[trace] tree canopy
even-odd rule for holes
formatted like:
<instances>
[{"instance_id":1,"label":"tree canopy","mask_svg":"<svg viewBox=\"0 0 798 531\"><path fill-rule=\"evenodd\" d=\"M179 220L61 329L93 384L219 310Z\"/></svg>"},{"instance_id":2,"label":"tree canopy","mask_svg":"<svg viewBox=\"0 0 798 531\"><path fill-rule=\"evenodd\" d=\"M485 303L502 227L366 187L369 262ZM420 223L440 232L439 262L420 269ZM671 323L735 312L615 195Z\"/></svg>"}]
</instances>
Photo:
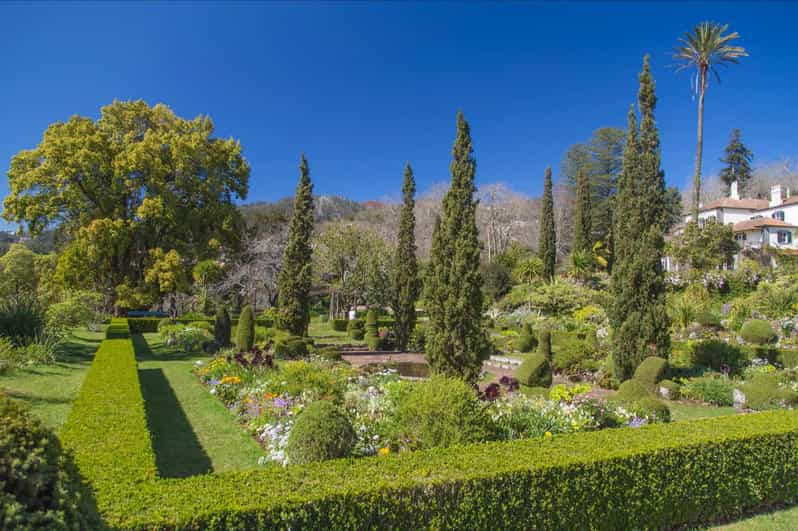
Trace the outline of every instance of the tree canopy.
<instances>
[{"instance_id":1,"label":"tree canopy","mask_svg":"<svg viewBox=\"0 0 798 531\"><path fill-rule=\"evenodd\" d=\"M35 235L49 227L56 227L67 242L59 260L60 278L73 288L97 288L113 298L121 291L136 295L124 297L123 305L152 304L154 295L145 278L157 259L149 250L160 249L164 254L174 251L188 264L218 253L220 249L233 246L241 218L234 200L246 198L250 171L238 140L214 138L214 124L208 116L199 116L190 120L179 117L164 104L151 107L142 101L115 102L102 108L99 120L78 116L49 125L38 147L20 152L13 157L8 175L10 194L5 198L3 214L6 220L20 223Z\"/></svg>"}]
</instances>

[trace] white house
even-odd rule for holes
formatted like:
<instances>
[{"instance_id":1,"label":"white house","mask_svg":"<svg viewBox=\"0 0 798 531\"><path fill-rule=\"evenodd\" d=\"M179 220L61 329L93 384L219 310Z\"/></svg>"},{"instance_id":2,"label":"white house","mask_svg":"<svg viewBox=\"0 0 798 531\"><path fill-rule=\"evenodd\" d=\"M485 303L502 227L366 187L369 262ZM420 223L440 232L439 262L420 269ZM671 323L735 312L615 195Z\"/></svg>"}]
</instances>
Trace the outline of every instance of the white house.
<instances>
[{"instance_id":1,"label":"white house","mask_svg":"<svg viewBox=\"0 0 798 531\"><path fill-rule=\"evenodd\" d=\"M798 230L798 196L790 197L789 189L778 185L771 186L770 199L739 198L737 182L731 184L729 197L719 199L700 206L698 214L699 225L710 220L725 224L731 225L735 236L742 249L759 249L765 246L788 250L798 250L798 242L795 235ZM666 258L665 265L668 270L676 269L671 259ZM692 221L692 214L684 216L684 223ZM678 234L681 228L674 230Z\"/></svg>"}]
</instances>

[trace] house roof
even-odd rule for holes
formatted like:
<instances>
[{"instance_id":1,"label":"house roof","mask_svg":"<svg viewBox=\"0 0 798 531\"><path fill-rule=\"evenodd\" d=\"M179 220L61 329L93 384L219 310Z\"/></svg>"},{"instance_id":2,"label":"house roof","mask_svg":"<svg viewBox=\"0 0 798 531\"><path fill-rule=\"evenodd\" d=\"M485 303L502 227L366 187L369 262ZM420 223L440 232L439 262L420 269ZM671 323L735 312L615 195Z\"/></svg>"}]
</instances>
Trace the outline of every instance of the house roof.
<instances>
[{"instance_id":1,"label":"house roof","mask_svg":"<svg viewBox=\"0 0 798 531\"><path fill-rule=\"evenodd\" d=\"M798 228L796 226L777 219L767 218L759 218L761 219L746 220L735 223L732 228L734 232L741 232L769 227L786 228Z\"/></svg>"},{"instance_id":2,"label":"house roof","mask_svg":"<svg viewBox=\"0 0 798 531\"><path fill-rule=\"evenodd\" d=\"M734 208L752 210L761 210L769 208L769 201L766 199L754 199L750 198L738 199L734 199L727 197L712 201L702 206L698 211L702 212L719 208Z\"/></svg>"}]
</instances>

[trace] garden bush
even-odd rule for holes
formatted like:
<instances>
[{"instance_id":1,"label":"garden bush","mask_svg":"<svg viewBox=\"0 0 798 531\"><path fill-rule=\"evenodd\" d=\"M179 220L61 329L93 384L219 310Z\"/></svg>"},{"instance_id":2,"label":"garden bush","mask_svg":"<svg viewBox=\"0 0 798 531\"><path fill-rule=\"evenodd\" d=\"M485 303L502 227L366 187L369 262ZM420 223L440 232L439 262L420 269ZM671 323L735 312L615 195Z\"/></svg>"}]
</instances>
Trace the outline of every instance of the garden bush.
<instances>
[{"instance_id":1,"label":"garden bush","mask_svg":"<svg viewBox=\"0 0 798 531\"><path fill-rule=\"evenodd\" d=\"M309 343L312 344L312 340L296 336L285 336L276 340L274 346L274 356L278 359L295 359L307 356Z\"/></svg>"},{"instance_id":2,"label":"garden bush","mask_svg":"<svg viewBox=\"0 0 798 531\"><path fill-rule=\"evenodd\" d=\"M752 319L745 322L742 327L740 333L743 339L747 342L760 345L775 342L777 339L777 335L771 326L767 321L756 319Z\"/></svg>"},{"instance_id":3,"label":"garden bush","mask_svg":"<svg viewBox=\"0 0 798 531\"><path fill-rule=\"evenodd\" d=\"M729 406L733 405L733 391L734 387L731 381L727 377L709 375L709 376L691 378L683 382L681 388L681 395L685 398L701 401L720 406Z\"/></svg>"},{"instance_id":4,"label":"garden bush","mask_svg":"<svg viewBox=\"0 0 798 531\"><path fill-rule=\"evenodd\" d=\"M738 372L745 364L746 360L746 356L743 350L722 340L710 339L692 344L691 351L691 355L692 363L698 366L712 369L717 371L726 370L733 372Z\"/></svg>"},{"instance_id":5,"label":"garden bush","mask_svg":"<svg viewBox=\"0 0 798 531\"><path fill-rule=\"evenodd\" d=\"M20 298L11 298L0 301L0 336L7 337L17 346L22 345L43 333L46 322L46 315L44 307L33 297L24 297Z\"/></svg>"},{"instance_id":6,"label":"garden bush","mask_svg":"<svg viewBox=\"0 0 798 531\"><path fill-rule=\"evenodd\" d=\"M772 409L782 407L794 407L798 401L798 393L795 392L788 388L780 386L778 376L774 374L760 373L751 378L749 381L742 385L740 389L745 396L745 404L748 408L761 411L761 410Z\"/></svg>"},{"instance_id":7,"label":"garden bush","mask_svg":"<svg viewBox=\"0 0 798 531\"><path fill-rule=\"evenodd\" d=\"M781 364L786 368L793 368L798 367L798 350L793 350L781 349L777 355L777 361Z\"/></svg>"},{"instance_id":8,"label":"garden bush","mask_svg":"<svg viewBox=\"0 0 798 531\"><path fill-rule=\"evenodd\" d=\"M320 357L329 361L340 361L342 358L342 352L340 348L333 346L329 346L327 347L321 348L316 351L316 354Z\"/></svg>"},{"instance_id":9,"label":"garden bush","mask_svg":"<svg viewBox=\"0 0 798 531\"><path fill-rule=\"evenodd\" d=\"M364 339L365 333L365 322L361 319L353 319L348 321L347 330L349 337L353 339L359 341Z\"/></svg>"},{"instance_id":10,"label":"garden bush","mask_svg":"<svg viewBox=\"0 0 798 531\"><path fill-rule=\"evenodd\" d=\"M508 442L483 443L438 450L351 460L336 460L304 466L268 467L257 470L166 479L158 478L131 341L109 340L101 345L60 434L65 446L74 451L78 465L94 488L99 508L109 527L124 529L212 529L291 528L295 529L388 528L484 529L495 527L534 529L669 529L736 517L753 508L798 502L798 412L784 410L629 429L606 430Z\"/></svg>"},{"instance_id":11,"label":"garden bush","mask_svg":"<svg viewBox=\"0 0 798 531\"><path fill-rule=\"evenodd\" d=\"M345 457L350 455L354 446L355 434L351 424L345 414L330 401L322 400L312 403L301 413L291 430L286 448L286 454L291 464L299 464Z\"/></svg>"},{"instance_id":12,"label":"garden bush","mask_svg":"<svg viewBox=\"0 0 798 531\"><path fill-rule=\"evenodd\" d=\"M540 331L538 341L538 353L551 363L552 360L552 352L551 331L548 329L544 329Z\"/></svg>"},{"instance_id":13,"label":"garden bush","mask_svg":"<svg viewBox=\"0 0 798 531\"><path fill-rule=\"evenodd\" d=\"M532 352L538 345L538 341L530 324L527 323L522 327L519 335L514 342L515 350L524 353Z\"/></svg>"},{"instance_id":14,"label":"garden bush","mask_svg":"<svg viewBox=\"0 0 798 531\"><path fill-rule=\"evenodd\" d=\"M347 332L348 320L346 319L334 319L329 322L332 330L339 332Z\"/></svg>"},{"instance_id":15,"label":"garden bush","mask_svg":"<svg viewBox=\"0 0 798 531\"><path fill-rule=\"evenodd\" d=\"M633 403L647 397L653 396L653 392L651 388L641 381L634 379L630 379L621 383L616 394L613 397L614 400L626 403Z\"/></svg>"},{"instance_id":16,"label":"garden bush","mask_svg":"<svg viewBox=\"0 0 798 531\"><path fill-rule=\"evenodd\" d=\"M236 345L239 351L245 352L251 350L254 344L255 326L253 314L251 306L247 305L243 309L239 317L236 335Z\"/></svg>"},{"instance_id":17,"label":"garden bush","mask_svg":"<svg viewBox=\"0 0 798 531\"><path fill-rule=\"evenodd\" d=\"M22 406L0 394L0 529L96 529L102 526L91 494L85 487L70 453L63 450L59 441L53 432L47 429Z\"/></svg>"},{"instance_id":18,"label":"garden bush","mask_svg":"<svg viewBox=\"0 0 798 531\"><path fill-rule=\"evenodd\" d=\"M416 324L411 334L410 339L408 346L408 350L415 352L424 352L426 343L426 329L423 325Z\"/></svg>"},{"instance_id":19,"label":"garden bush","mask_svg":"<svg viewBox=\"0 0 798 531\"><path fill-rule=\"evenodd\" d=\"M668 368L668 360L661 358L652 356L644 359L634 372L633 379L642 383L652 389L656 388L656 384L667 376Z\"/></svg>"},{"instance_id":20,"label":"garden bush","mask_svg":"<svg viewBox=\"0 0 798 531\"><path fill-rule=\"evenodd\" d=\"M462 380L440 376L434 376L427 380L403 383L390 389L387 397L394 413L391 423L385 429L385 439L401 442L404 447L414 449L444 448L454 445L482 441L491 438L493 430L483 402L479 400L474 390Z\"/></svg>"},{"instance_id":21,"label":"garden bush","mask_svg":"<svg viewBox=\"0 0 798 531\"><path fill-rule=\"evenodd\" d=\"M8 338L0 336L0 375L1 375L18 366L20 361L15 345Z\"/></svg>"},{"instance_id":22,"label":"garden bush","mask_svg":"<svg viewBox=\"0 0 798 531\"><path fill-rule=\"evenodd\" d=\"M521 385L532 387L549 387L552 382L552 372L550 363L542 353L538 352L527 357L515 371L514 375Z\"/></svg>"},{"instance_id":23,"label":"garden bush","mask_svg":"<svg viewBox=\"0 0 798 531\"><path fill-rule=\"evenodd\" d=\"M62 301L51 305L47 308L46 315L47 326L52 329L62 331L68 331L79 326L86 326L93 321L103 303L103 297L101 294L89 291L75 291L67 293Z\"/></svg>"},{"instance_id":24,"label":"garden bush","mask_svg":"<svg viewBox=\"0 0 798 531\"><path fill-rule=\"evenodd\" d=\"M671 417L670 410L666 403L652 396L640 398L633 402L626 404L626 409L639 417L644 417L654 422L662 422L666 423L671 421Z\"/></svg>"},{"instance_id":25,"label":"garden bush","mask_svg":"<svg viewBox=\"0 0 798 531\"><path fill-rule=\"evenodd\" d=\"M219 347L228 347L231 343L231 321L227 309L220 305L217 309L214 324L214 340Z\"/></svg>"}]
</instances>

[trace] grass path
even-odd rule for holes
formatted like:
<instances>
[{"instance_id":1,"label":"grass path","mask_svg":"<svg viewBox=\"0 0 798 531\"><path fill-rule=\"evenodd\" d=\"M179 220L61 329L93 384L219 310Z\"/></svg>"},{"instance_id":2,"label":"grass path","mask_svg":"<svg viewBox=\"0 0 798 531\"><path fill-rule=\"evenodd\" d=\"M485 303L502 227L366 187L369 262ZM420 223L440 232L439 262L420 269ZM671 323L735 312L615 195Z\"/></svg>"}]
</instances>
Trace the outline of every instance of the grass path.
<instances>
[{"instance_id":1,"label":"grass path","mask_svg":"<svg viewBox=\"0 0 798 531\"><path fill-rule=\"evenodd\" d=\"M263 455L263 451L254 439L242 429L233 416L216 397L210 394L190 371L196 360L210 358L203 354L185 354L166 346L157 334L146 334L133 337L139 364L139 374L159 471L163 477L180 477L209 472L220 472L257 467L258 458Z\"/></svg>"},{"instance_id":2,"label":"grass path","mask_svg":"<svg viewBox=\"0 0 798 531\"><path fill-rule=\"evenodd\" d=\"M79 390L96 351L104 336L103 332L90 332L84 329L74 331L68 340L61 346L59 360L56 364L16 370L9 374L0 376L0 388L9 396L28 404L33 414L40 418L45 425L57 431L65 422L73 401Z\"/></svg>"},{"instance_id":3,"label":"grass path","mask_svg":"<svg viewBox=\"0 0 798 531\"><path fill-rule=\"evenodd\" d=\"M765 531L778 530L789 531L798 529L798 507L787 508L760 514L742 519L735 522L710 528L719 531Z\"/></svg>"}]
</instances>

